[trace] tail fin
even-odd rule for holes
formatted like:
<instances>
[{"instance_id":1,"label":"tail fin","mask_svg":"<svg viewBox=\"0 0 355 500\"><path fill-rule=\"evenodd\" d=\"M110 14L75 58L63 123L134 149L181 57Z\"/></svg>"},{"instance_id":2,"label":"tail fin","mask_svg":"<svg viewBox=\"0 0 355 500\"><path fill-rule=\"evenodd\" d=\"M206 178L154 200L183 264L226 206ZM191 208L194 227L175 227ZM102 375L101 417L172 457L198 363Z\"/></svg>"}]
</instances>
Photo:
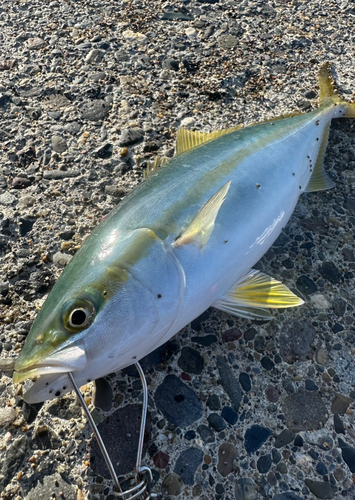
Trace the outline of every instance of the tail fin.
<instances>
[{"instance_id":1,"label":"tail fin","mask_svg":"<svg viewBox=\"0 0 355 500\"><path fill-rule=\"evenodd\" d=\"M331 74L331 65L327 62L322 65L322 66L319 72L320 101L321 104L325 100L331 100L335 105L338 104L345 106L345 110L340 117L347 118L355 118L355 103L346 101L338 95L335 86L334 80Z\"/></svg>"}]
</instances>

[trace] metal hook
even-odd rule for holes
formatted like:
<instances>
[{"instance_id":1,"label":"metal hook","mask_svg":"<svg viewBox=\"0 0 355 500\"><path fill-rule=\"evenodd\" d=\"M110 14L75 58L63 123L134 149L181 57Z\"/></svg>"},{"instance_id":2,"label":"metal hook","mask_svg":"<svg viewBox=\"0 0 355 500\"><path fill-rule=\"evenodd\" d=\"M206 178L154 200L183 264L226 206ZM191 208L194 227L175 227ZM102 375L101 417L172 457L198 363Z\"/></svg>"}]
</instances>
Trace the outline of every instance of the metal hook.
<instances>
[{"instance_id":1,"label":"metal hook","mask_svg":"<svg viewBox=\"0 0 355 500\"><path fill-rule=\"evenodd\" d=\"M123 491L104 443L87 405L76 383L72 373L68 371L68 375L74 390L81 404L97 440L101 451L111 475L113 481L118 491L116 494L122 500L149 500L157 497L151 493L150 489L153 479L151 470L147 467L141 465L145 430L148 401L148 389L144 373L138 361L135 365L140 376L143 388L143 404L138 447L135 470L135 475L134 479L136 484L129 489Z\"/></svg>"}]
</instances>

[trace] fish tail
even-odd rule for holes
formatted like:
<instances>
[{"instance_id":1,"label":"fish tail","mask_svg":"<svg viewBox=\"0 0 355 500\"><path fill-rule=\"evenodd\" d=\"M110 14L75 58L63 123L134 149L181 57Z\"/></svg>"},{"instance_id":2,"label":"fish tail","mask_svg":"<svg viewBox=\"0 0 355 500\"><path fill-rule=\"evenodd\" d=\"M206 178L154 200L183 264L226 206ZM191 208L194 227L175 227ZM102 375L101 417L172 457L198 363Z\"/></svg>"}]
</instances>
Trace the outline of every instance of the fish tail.
<instances>
[{"instance_id":1,"label":"fish tail","mask_svg":"<svg viewBox=\"0 0 355 500\"><path fill-rule=\"evenodd\" d=\"M336 105L341 104L344 108L340 117L347 118L355 118L355 103L346 101L338 95L334 80L331 73L331 67L328 61L322 65L322 66L319 72L320 101L321 104L324 100L329 100Z\"/></svg>"}]
</instances>

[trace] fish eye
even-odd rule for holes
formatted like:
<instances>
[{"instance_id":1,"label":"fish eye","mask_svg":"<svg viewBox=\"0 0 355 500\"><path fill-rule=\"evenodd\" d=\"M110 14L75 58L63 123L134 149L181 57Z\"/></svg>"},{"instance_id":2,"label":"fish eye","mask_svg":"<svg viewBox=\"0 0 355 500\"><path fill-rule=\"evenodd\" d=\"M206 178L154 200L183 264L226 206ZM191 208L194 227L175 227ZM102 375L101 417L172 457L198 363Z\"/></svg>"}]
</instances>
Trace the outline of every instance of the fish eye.
<instances>
[{"instance_id":1,"label":"fish eye","mask_svg":"<svg viewBox=\"0 0 355 500\"><path fill-rule=\"evenodd\" d=\"M85 326L89 318L89 311L85 309L80 308L72 311L69 317L69 325L74 328L77 327L82 326L80 327Z\"/></svg>"},{"instance_id":2,"label":"fish eye","mask_svg":"<svg viewBox=\"0 0 355 500\"><path fill-rule=\"evenodd\" d=\"M62 318L63 326L68 330L74 333L78 332L86 328L91 325L94 320L96 313L95 306L90 300L78 298L70 300L64 304L62 311Z\"/></svg>"}]
</instances>

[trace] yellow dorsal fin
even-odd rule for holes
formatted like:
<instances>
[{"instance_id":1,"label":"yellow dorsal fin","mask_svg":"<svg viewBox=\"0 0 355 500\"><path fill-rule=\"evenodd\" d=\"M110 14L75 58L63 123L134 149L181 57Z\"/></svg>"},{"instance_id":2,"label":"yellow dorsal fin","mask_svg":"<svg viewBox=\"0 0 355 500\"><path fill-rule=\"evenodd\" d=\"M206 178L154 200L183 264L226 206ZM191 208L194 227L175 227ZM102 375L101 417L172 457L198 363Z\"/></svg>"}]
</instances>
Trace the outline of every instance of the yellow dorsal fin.
<instances>
[{"instance_id":1,"label":"yellow dorsal fin","mask_svg":"<svg viewBox=\"0 0 355 500\"><path fill-rule=\"evenodd\" d=\"M155 160L150 161L147 163L147 167L144 171L143 173L144 179L147 179L157 171L159 167L163 167L167 165L168 164L170 159L166 157L156 157Z\"/></svg>"},{"instance_id":2,"label":"yellow dorsal fin","mask_svg":"<svg viewBox=\"0 0 355 500\"><path fill-rule=\"evenodd\" d=\"M341 118L355 118L355 102L349 102L339 96L335 87L335 84L331 74L331 67L328 61L322 65L322 66L319 72L320 102L321 104L324 100L328 99L336 105L339 104L347 106L341 113L338 117Z\"/></svg>"},{"instance_id":3,"label":"yellow dorsal fin","mask_svg":"<svg viewBox=\"0 0 355 500\"><path fill-rule=\"evenodd\" d=\"M331 74L331 68L330 64L326 61L321 67L318 78L319 78L320 96L319 98L320 102L328 98L332 98L336 94L335 89L334 81Z\"/></svg>"},{"instance_id":4,"label":"yellow dorsal fin","mask_svg":"<svg viewBox=\"0 0 355 500\"><path fill-rule=\"evenodd\" d=\"M222 136L226 135L239 129L243 127L242 125L237 125L237 126L230 128L208 133L206 132L194 131L190 131L181 127L177 131L176 146L176 155L178 155L188 151L208 142L212 141Z\"/></svg>"},{"instance_id":5,"label":"yellow dorsal fin","mask_svg":"<svg viewBox=\"0 0 355 500\"><path fill-rule=\"evenodd\" d=\"M212 233L217 215L224 201L230 187L232 181L229 181L218 190L205 204L196 215L188 227L175 242L174 246L179 247L183 245L193 243L202 248L208 241Z\"/></svg>"}]
</instances>

